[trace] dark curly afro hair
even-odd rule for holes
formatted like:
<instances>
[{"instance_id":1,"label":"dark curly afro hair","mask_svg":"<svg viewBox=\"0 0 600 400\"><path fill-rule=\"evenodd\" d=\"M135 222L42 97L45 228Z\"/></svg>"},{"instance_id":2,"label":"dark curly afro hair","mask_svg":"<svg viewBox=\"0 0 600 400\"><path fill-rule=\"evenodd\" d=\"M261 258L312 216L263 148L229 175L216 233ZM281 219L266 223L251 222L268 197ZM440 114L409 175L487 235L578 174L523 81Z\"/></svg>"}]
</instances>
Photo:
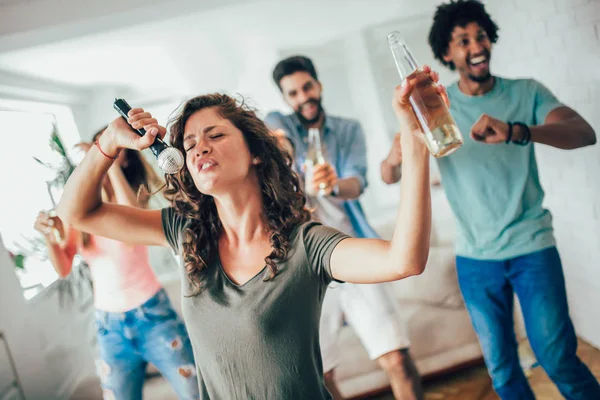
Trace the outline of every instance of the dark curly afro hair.
<instances>
[{"instance_id":1,"label":"dark curly afro hair","mask_svg":"<svg viewBox=\"0 0 600 400\"><path fill-rule=\"evenodd\" d=\"M485 30L491 43L495 43L498 39L498 27L486 11L484 5L480 2L476 0L452 0L450 3L439 5L434 15L433 25L430 30L428 40L435 58L452 70L456 69L454 63L445 61L443 57L447 52L453 31L456 26L464 27L471 22L476 22Z\"/></svg>"}]
</instances>

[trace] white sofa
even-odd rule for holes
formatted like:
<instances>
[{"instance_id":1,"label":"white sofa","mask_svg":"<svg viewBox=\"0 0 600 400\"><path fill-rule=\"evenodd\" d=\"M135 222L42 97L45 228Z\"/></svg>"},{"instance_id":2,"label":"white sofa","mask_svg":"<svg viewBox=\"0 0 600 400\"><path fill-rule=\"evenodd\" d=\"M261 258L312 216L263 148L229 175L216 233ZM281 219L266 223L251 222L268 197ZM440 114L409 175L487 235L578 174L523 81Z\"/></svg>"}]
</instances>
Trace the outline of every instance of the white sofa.
<instances>
[{"instance_id":1,"label":"white sofa","mask_svg":"<svg viewBox=\"0 0 600 400\"><path fill-rule=\"evenodd\" d=\"M462 300L456 279L454 247L454 221L441 186L433 186L432 191L433 215L433 226L429 259L425 272L421 275L390 284L393 293L398 303L399 314L406 319L409 337L411 341L411 353L421 374L425 377L442 373L481 359L481 351ZM342 344L341 361L340 365L336 370L336 378L341 392L346 398L365 397L388 388L389 382L386 375L375 362L370 360L360 342L350 327L345 326L342 330L340 340ZM180 281L176 279L164 285L176 308L180 313ZM389 238L393 230L395 211L392 217L382 224L373 224L382 237Z\"/></svg>"}]
</instances>

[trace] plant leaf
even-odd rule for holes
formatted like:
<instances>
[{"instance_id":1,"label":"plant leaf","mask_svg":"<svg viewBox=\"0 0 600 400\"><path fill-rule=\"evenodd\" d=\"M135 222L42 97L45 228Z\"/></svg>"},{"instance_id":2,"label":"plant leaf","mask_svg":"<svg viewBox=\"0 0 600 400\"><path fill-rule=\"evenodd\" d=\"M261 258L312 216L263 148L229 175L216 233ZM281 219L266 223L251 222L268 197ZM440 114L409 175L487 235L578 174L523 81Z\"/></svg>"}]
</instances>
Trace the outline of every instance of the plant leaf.
<instances>
[{"instance_id":1,"label":"plant leaf","mask_svg":"<svg viewBox=\"0 0 600 400\"><path fill-rule=\"evenodd\" d=\"M15 266L20 269L24 269L25 265L24 264L26 256L22 254L16 254L13 259Z\"/></svg>"}]
</instances>

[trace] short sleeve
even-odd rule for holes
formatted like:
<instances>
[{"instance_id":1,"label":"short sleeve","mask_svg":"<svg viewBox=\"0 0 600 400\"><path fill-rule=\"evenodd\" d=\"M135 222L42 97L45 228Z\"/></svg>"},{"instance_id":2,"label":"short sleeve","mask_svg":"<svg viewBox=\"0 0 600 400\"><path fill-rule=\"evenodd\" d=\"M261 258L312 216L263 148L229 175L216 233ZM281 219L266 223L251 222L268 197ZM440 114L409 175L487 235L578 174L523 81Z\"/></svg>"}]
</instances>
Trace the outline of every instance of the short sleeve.
<instances>
[{"instance_id":1,"label":"short sleeve","mask_svg":"<svg viewBox=\"0 0 600 400\"><path fill-rule=\"evenodd\" d=\"M535 125L539 125L544 124L547 115L553 110L563 105L554 95L551 91L542 84L534 80L531 80L532 87L534 94L534 109Z\"/></svg>"},{"instance_id":2,"label":"short sleeve","mask_svg":"<svg viewBox=\"0 0 600 400\"><path fill-rule=\"evenodd\" d=\"M171 207L161 209L162 223L163 229L166 238L169 244L175 253L175 254L179 254L180 250L180 240L181 234L185 227L187 220L176 212L175 208Z\"/></svg>"},{"instance_id":3,"label":"short sleeve","mask_svg":"<svg viewBox=\"0 0 600 400\"><path fill-rule=\"evenodd\" d=\"M317 222L309 222L302 227L303 231L303 241L307 257L312 270L325 284L329 284L334 279L331 272L331 267L330 260L334 249L342 240L351 237L333 228L321 224Z\"/></svg>"},{"instance_id":4,"label":"short sleeve","mask_svg":"<svg viewBox=\"0 0 600 400\"><path fill-rule=\"evenodd\" d=\"M345 150L346 152L340 174L340 178L347 178L354 177L359 180L361 191L364 190L367 185L367 165L366 142L364 133L360 123L356 122L352 124L352 125L346 138L345 137L347 145Z\"/></svg>"}]
</instances>

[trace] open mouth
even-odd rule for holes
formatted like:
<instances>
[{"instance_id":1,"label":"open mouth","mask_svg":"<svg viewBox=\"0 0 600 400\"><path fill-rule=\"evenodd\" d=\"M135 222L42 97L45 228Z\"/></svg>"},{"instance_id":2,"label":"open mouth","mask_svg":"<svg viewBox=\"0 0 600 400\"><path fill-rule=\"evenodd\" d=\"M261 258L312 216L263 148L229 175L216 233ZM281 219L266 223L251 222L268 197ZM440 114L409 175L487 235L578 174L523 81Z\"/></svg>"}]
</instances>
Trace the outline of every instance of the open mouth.
<instances>
[{"instance_id":1,"label":"open mouth","mask_svg":"<svg viewBox=\"0 0 600 400\"><path fill-rule=\"evenodd\" d=\"M210 160L208 161L202 162L199 167L199 171L203 172L206 171L213 169L217 164L216 162Z\"/></svg>"},{"instance_id":2,"label":"open mouth","mask_svg":"<svg viewBox=\"0 0 600 400\"><path fill-rule=\"evenodd\" d=\"M477 69L481 69L485 68L488 64L488 57L484 55L474 57L469 60L469 64L471 68Z\"/></svg>"},{"instance_id":3,"label":"open mouth","mask_svg":"<svg viewBox=\"0 0 600 400\"><path fill-rule=\"evenodd\" d=\"M308 112L316 110L317 106L312 103L308 103L303 106L303 111Z\"/></svg>"},{"instance_id":4,"label":"open mouth","mask_svg":"<svg viewBox=\"0 0 600 400\"><path fill-rule=\"evenodd\" d=\"M308 101L302 105L301 110L302 113L313 113L317 111L318 107L317 103L313 101L310 100Z\"/></svg>"}]
</instances>

